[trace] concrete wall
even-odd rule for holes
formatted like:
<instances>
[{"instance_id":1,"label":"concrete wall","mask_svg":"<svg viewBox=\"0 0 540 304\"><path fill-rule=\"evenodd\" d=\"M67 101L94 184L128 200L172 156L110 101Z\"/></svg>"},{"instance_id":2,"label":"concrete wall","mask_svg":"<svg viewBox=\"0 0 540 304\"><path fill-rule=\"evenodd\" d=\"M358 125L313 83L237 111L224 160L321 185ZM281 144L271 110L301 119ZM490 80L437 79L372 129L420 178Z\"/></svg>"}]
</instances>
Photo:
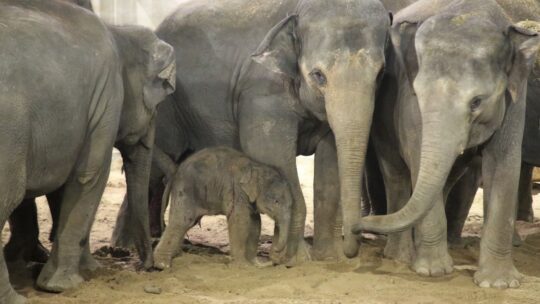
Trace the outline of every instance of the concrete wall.
<instances>
[{"instance_id":1,"label":"concrete wall","mask_svg":"<svg viewBox=\"0 0 540 304\"><path fill-rule=\"evenodd\" d=\"M158 26L164 18L174 11L178 5L187 0L92 0L96 13L108 22L115 24L138 24L154 28Z\"/></svg>"}]
</instances>

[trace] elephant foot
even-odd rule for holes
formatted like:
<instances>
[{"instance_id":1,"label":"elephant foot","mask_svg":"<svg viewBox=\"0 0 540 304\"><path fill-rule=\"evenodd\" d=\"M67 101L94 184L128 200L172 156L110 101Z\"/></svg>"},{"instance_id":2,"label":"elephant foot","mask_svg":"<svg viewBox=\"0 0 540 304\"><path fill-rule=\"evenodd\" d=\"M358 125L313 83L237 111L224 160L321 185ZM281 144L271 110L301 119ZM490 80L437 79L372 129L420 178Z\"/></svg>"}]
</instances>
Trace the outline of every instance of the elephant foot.
<instances>
[{"instance_id":1,"label":"elephant foot","mask_svg":"<svg viewBox=\"0 0 540 304\"><path fill-rule=\"evenodd\" d=\"M306 241L302 239L299 244L295 255L288 259L286 263L283 263L288 267L294 267L302 264L311 260L310 247L310 246Z\"/></svg>"},{"instance_id":2,"label":"elephant foot","mask_svg":"<svg viewBox=\"0 0 540 304\"><path fill-rule=\"evenodd\" d=\"M126 233L122 232L119 232L115 231L111 240L111 242L110 246L113 248L123 248L130 249L135 247L131 237Z\"/></svg>"},{"instance_id":3,"label":"elephant foot","mask_svg":"<svg viewBox=\"0 0 540 304\"><path fill-rule=\"evenodd\" d=\"M513 288L518 288L524 276L516 269L510 259L499 260L492 258L492 260L484 264L474 275L474 282L479 286L483 288L496 288L500 289Z\"/></svg>"},{"instance_id":4,"label":"elephant foot","mask_svg":"<svg viewBox=\"0 0 540 304\"><path fill-rule=\"evenodd\" d=\"M317 244L312 247L311 254L312 259L316 261L341 261L347 259L344 253L343 246L343 241L341 236L335 239L331 242L324 243L322 242L317 242Z\"/></svg>"},{"instance_id":5,"label":"elephant foot","mask_svg":"<svg viewBox=\"0 0 540 304\"><path fill-rule=\"evenodd\" d=\"M17 293L9 286L9 289L6 294L0 297L0 303L11 304L23 304L27 303L27 299Z\"/></svg>"},{"instance_id":6,"label":"elephant foot","mask_svg":"<svg viewBox=\"0 0 540 304\"><path fill-rule=\"evenodd\" d=\"M172 262L172 257L168 256L160 255L156 253L154 256L154 268L158 269L159 270L164 270L170 268L171 268Z\"/></svg>"},{"instance_id":7,"label":"elephant foot","mask_svg":"<svg viewBox=\"0 0 540 304\"><path fill-rule=\"evenodd\" d=\"M62 269L60 268L53 271L47 269L47 265L42 271L37 281L37 286L42 289L46 291L58 293L74 288L81 284L84 280L82 276L77 272L71 269Z\"/></svg>"},{"instance_id":8,"label":"elephant foot","mask_svg":"<svg viewBox=\"0 0 540 304\"><path fill-rule=\"evenodd\" d=\"M43 264L47 262L49 255L49 251L38 241L36 245L34 242L19 242L12 240L5 246L4 250L5 258L7 262L15 262L19 260L23 260L26 262L32 262L39 263Z\"/></svg>"},{"instance_id":9,"label":"elephant foot","mask_svg":"<svg viewBox=\"0 0 540 304\"><path fill-rule=\"evenodd\" d=\"M442 244L437 246L420 246L418 250L416 258L413 264L412 269L419 274L423 276L427 276L436 277L442 276L446 274L450 274L453 270L453 261L451 257L448 252L446 244Z\"/></svg>"},{"instance_id":10,"label":"elephant foot","mask_svg":"<svg viewBox=\"0 0 540 304\"><path fill-rule=\"evenodd\" d=\"M84 253L81 259L80 266L80 270L84 272L94 272L102 268L102 265L88 252Z\"/></svg>"},{"instance_id":11,"label":"elephant foot","mask_svg":"<svg viewBox=\"0 0 540 304\"><path fill-rule=\"evenodd\" d=\"M268 268L273 266L275 264L271 261L262 261L261 259L257 258L255 258L252 263L256 268Z\"/></svg>"},{"instance_id":12,"label":"elephant foot","mask_svg":"<svg viewBox=\"0 0 540 304\"><path fill-rule=\"evenodd\" d=\"M413 260L415 251L412 238L412 231L407 231L403 232L389 235L386 245L384 249L384 257L391 259L410 265Z\"/></svg>"}]
</instances>

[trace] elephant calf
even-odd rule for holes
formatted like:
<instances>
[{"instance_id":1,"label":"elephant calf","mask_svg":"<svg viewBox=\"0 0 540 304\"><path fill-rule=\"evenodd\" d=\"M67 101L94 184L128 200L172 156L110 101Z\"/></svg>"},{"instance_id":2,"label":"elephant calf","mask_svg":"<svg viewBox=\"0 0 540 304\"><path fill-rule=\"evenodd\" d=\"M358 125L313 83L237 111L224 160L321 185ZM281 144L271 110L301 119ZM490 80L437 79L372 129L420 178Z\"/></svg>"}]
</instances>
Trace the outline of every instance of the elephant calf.
<instances>
[{"instance_id":1,"label":"elephant calf","mask_svg":"<svg viewBox=\"0 0 540 304\"><path fill-rule=\"evenodd\" d=\"M203 149L182 163L170 181L164 195L164 203L171 199L169 223L160 242L155 251L155 267L162 269L169 268L173 257L179 251L184 235L192 227L205 215L226 215L228 220L231 255L236 262L245 262L254 263L261 229L260 212L269 215L275 222L280 231L278 239L273 246L273 251L282 252L286 246L291 218L292 198L291 189L285 178L277 170L254 161L234 149L225 147Z\"/></svg>"}]
</instances>

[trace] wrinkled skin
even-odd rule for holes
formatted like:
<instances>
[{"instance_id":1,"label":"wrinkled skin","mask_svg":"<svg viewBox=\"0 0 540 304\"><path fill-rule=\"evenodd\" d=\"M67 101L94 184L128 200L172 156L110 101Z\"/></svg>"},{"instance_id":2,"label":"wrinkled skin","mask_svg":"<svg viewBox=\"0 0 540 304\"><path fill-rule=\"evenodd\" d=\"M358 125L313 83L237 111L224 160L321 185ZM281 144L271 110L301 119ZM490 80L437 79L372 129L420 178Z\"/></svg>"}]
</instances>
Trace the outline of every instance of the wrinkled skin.
<instances>
[{"instance_id":1,"label":"wrinkled skin","mask_svg":"<svg viewBox=\"0 0 540 304\"><path fill-rule=\"evenodd\" d=\"M132 219L131 234L143 266L148 269L153 265L152 250L146 204L148 193L143 190L149 182L151 157L155 125L154 118L156 105L173 91L175 83L175 65L172 48L158 39L149 29L133 26L107 26L114 39L122 67L122 74L124 93L124 100L120 124L115 144L122 154L128 187L127 199L131 202L130 215ZM34 198L24 200L10 218L12 236L5 249L8 261L22 258L27 261L45 262L48 254L37 238L39 234ZM54 240L58 228L62 189L46 194L53 219L53 226L49 240ZM84 253L88 264L80 267L93 270L98 266L93 260L88 249L85 247Z\"/></svg>"},{"instance_id":2,"label":"wrinkled skin","mask_svg":"<svg viewBox=\"0 0 540 304\"><path fill-rule=\"evenodd\" d=\"M502 8L492 1L420 1L399 12L395 17L392 32L394 51L389 61L389 72L384 81L381 96L384 100L376 111L374 121L382 127L374 126L374 140L387 186L390 215L365 217L354 231L368 230L383 233L392 233L384 253L412 261L413 269L423 275L438 276L452 271L452 261L447 249L444 200L448 192L478 153L482 154L482 172L485 202L488 207L482 238L479 268L474 277L475 282L483 287L517 287L522 277L513 265L511 253L520 162L527 80L540 44L540 38L534 33L516 29L506 17ZM411 230L414 225L414 245Z\"/></svg>"},{"instance_id":3,"label":"wrinkled skin","mask_svg":"<svg viewBox=\"0 0 540 304\"><path fill-rule=\"evenodd\" d=\"M274 166L285 176L291 185L294 198L293 216L286 253L282 258L293 264L309 258L309 251L303 239L306 211L295 163L296 155L320 154L316 161L315 193L327 193L315 199L316 217L314 245L314 258L323 259L346 255L353 258L358 252L357 238L351 232L351 224L358 220L360 212L362 170L373 109L377 78L384 65L384 52L390 18L381 3L376 0L347 1L343 0L288 0L276 2L239 0L227 1L194 0L186 2L159 26L158 36L177 48L177 66L191 72L177 77L179 90L158 108L156 145L177 162L188 152L218 145L233 147L262 163ZM150 192L155 192L164 174L155 168ZM343 207L343 214L338 213L340 197ZM345 238L342 242L341 221L343 221ZM152 220L159 228L160 218ZM117 227L118 235L122 235L122 227Z\"/></svg>"},{"instance_id":4,"label":"wrinkled skin","mask_svg":"<svg viewBox=\"0 0 540 304\"><path fill-rule=\"evenodd\" d=\"M4 192L0 207L0 226L4 225L7 218L23 199L32 199L41 195L62 192L57 198L61 207L54 245L49 259L38 278L37 285L43 289L57 292L77 286L82 280L79 270L96 264L89 254L88 237L96 210L107 182L113 144L132 142L142 124L147 128L151 124L157 104L170 90L170 79L161 78L162 71L174 66L172 47L159 40L149 30L127 27L107 28L94 14L73 6L53 1L32 1L31 6L25 2L4 0L0 4L0 16L6 25L0 31L2 41L0 66L4 79L0 79L1 98L6 99L2 113L9 116L2 119L2 141L6 151L1 155L10 156L1 161L3 172L10 172L2 180L2 188L12 190ZM0 303L18 303L24 301L10 286L3 253L0 257ZM138 55L145 55L146 66L132 66L121 47L129 39L129 48L139 44L142 50ZM137 120L127 128L122 122L129 111L138 111ZM145 94L139 94L135 89L141 89ZM73 45L81 46L74 50ZM26 215L31 218L35 213Z\"/></svg>"},{"instance_id":5,"label":"wrinkled skin","mask_svg":"<svg viewBox=\"0 0 540 304\"><path fill-rule=\"evenodd\" d=\"M279 238L273 246L273 251L283 251L286 245L291 217L291 210L293 202L291 190L286 180L277 170L253 161L234 149L225 147L218 147L201 150L183 162L167 186L168 190L165 194L164 201L170 201L170 210L169 223L155 251L155 268L162 269L170 267L172 258L178 253L186 232L198 222L203 215L226 215L228 220L231 255L235 262L255 264L261 225L260 212L268 215L276 222L276 229L283 232L279 234Z\"/></svg>"}]
</instances>

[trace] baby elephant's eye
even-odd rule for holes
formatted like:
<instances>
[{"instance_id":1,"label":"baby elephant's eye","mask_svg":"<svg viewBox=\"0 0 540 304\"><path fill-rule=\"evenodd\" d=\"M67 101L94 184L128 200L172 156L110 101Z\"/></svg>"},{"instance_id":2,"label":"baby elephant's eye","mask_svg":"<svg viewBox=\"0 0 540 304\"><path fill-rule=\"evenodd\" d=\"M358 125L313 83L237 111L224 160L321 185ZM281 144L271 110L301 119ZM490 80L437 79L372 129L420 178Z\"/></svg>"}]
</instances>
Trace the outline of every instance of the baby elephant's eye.
<instances>
[{"instance_id":1,"label":"baby elephant's eye","mask_svg":"<svg viewBox=\"0 0 540 304\"><path fill-rule=\"evenodd\" d=\"M278 199L274 199L274 203L277 204L279 203L279 200Z\"/></svg>"}]
</instances>

